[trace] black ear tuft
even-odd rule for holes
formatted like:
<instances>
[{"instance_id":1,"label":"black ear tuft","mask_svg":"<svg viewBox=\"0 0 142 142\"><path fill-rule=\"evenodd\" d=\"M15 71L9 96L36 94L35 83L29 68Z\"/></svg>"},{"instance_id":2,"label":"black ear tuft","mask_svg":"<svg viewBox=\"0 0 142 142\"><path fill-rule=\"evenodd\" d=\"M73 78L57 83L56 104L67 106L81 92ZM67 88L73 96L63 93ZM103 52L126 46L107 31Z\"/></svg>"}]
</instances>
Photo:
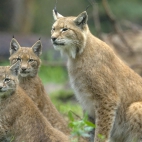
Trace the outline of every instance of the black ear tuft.
<instances>
[{"instance_id":1,"label":"black ear tuft","mask_svg":"<svg viewBox=\"0 0 142 142\"><path fill-rule=\"evenodd\" d=\"M41 37L38 39L41 40Z\"/></svg>"},{"instance_id":2,"label":"black ear tuft","mask_svg":"<svg viewBox=\"0 0 142 142\"><path fill-rule=\"evenodd\" d=\"M54 8L54 11L57 16L57 12L58 13L56 8Z\"/></svg>"},{"instance_id":3,"label":"black ear tuft","mask_svg":"<svg viewBox=\"0 0 142 142\"><path fill-rule=\"evenodd\" d=\"M84 25L87 24L88 18L87 12L85 11L83 12L77 16L77 17L74 21L76 25L82 28L83 28Z\"/></svg>"},{"instance_id":4,"label":"black ear tuft","mask_svg":"<svg viewBox=\"0 0 142 142\"><path fill-rule=\"evenodd\" d=\"M13 37L14 39L14 34Z\"/></svg>"},{"instance_id":5,"label":"black ear tuft","mask_svg":"<svg viewBox=\"0 0 142 142\"><path fill-rule=\"evenodd\" d=\"M87 6L85 11L87 11L91 5L89 5Z\"/></svg>"},{"instance_id":6,"label":"black ear tuft","mask_svg":"<svg viewBox=\"0 0 142 142\"><path fill-rule=\"evenodd\" d=\"M56 5L55 6L53 10L53 15L55 22L58 18L63 17L62 15L57 12ZM56 3L57 5L57 0Z\"/></svg>"},{"instance_id":7,"label":"black ear tuft","mask_svg":"<svg viewBox=\"0 0 142 142\"><path fill-rule=\"evenodd\" d=\"M17 51L20 47L20 46L16 39L14 38L13 37L10 43L10 47L9 52L10 50L10 55L11 55L16 52L17 52Z\"/></svg>"},{"instance_id":8,"label":"black ear tuft","mask_svg":"<svg viewBox=\"0 0 142 142\"><path fill-rule=\"evenodd\" d=\"M42 53L42 45L40 40L38 40L32 47L33 52L38 56L40 56Z\"/></svg>"}]
</instances>

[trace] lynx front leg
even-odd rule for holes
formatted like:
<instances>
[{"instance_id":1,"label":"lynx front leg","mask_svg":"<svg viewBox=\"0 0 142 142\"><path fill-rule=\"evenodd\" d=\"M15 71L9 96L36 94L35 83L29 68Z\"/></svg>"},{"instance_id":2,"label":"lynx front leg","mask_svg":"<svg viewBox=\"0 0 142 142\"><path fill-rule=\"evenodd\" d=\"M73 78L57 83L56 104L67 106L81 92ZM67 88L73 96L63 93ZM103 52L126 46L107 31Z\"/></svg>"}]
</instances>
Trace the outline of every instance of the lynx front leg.
<instances>
[{"instance_id":1,"label":"lynx front leg","mask_svg":"<svg viewBox=\"0 0 142 142\"><path fill-rule=\"evenodd\" d=\"M96 124L95 135L94 142L110 142L110 137L112 128L114 123L116 111L117 106L116 103L107 102L103 103L105 102L101 102L99 106L97 107L96 112Z\"/></svg>"},{"instance_id":2,"label":"lynx front leg","mask_svg":"<svg viewBox=\"0 0 142 142\"><path fill-rule=\"evenodd\" d=\"M125 125L127 126L126 131L128 132L128 136L130 137L126 137L125 135L125 139L127 139L127 142L142 142L142 102L135 102L131 104L126 111L126 120Z\"/></svg>"}]
</instances>

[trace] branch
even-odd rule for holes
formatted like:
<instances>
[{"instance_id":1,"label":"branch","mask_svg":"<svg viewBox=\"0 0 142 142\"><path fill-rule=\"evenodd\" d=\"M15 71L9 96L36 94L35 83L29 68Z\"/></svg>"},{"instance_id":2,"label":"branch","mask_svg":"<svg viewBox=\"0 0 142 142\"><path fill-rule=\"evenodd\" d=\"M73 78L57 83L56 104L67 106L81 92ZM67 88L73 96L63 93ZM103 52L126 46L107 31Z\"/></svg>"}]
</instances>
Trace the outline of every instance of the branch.
<instances>
[{"instance_id":1,"label":"branch","mask_svg":"<svg viewBox=\"0 0 142 142\"><path fill-rule=\"evenodd\" d=\"M134 55L133 49L132 48L129 44L125 38L123 34L123 32L121 28L116 20L115 16L114 16L109 7L107 0L102 0L102 3L104 7L106 13L113 26L115 31L119 36L120 38L126 46L128 48L130 55Z\"/></svg>"}]
</instances>

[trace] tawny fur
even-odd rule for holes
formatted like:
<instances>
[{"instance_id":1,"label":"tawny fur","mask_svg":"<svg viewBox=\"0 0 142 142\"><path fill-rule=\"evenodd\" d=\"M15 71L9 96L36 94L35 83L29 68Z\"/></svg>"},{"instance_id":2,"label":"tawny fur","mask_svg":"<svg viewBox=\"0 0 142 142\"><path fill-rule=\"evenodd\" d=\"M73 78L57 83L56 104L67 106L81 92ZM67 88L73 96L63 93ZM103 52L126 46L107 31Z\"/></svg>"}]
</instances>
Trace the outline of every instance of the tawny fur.
<instances>
[{"instance_id":1,"label":"tawny fur","mask_svg":"<svg viewBox=\"0 0 142 142\"><path fill-rule=\"evenodd\" d=\"M83 110L87 111L90 117L96 125L94 137L94 142L142 142L142 78L132 70L119 59L108 45L91 34L88 27L87 22L88 17L86 12L81 13L78 17L59 17L53 10L53 14L55 21L52 28L51 34L51 38L54 48L59 50L64 53L68 56L68 62L67 66L71 85L75 92L76 97L82 106ZM98 137L100 134L104 136L103 140Z\"/></svg>"},{"instance_id":2,"label":"tawny fur","mask_svg":"<svg viewBox=\"0 0 142 142\"><path fill-rule=\"evenodd\" d=\"M31 47L20 47L19 43L15 40L17 39L12 39L10 46L10 54L11 52L10 61L11 65L18 61L19 59L20 63L20 73L18 78L20 87L22 87L26 93L34 102L39 109L47 119L52 125L54 127L60 130L66 134L69 134L70 130L69 129L66 121L65 120L57 110L51 101L49 96L47 95L43 85L37 73L39 69L40 63L41 62L39 56L41 53L41 43L42 42L38 41L30 48ZM23 71L22 72L22 68L24 68L27 70Z\"/></svg>"},{"instance_id":3,"label":"tawny fur","mask_svg":"<svg viewBox=\"0 0 142 142\"><path fill-rule=\"evenodd\" d=\"M15 68L12 69L8 67L2 67L1 65L0 70L0 139L3 138L7 138L7 140L9 136L9 141L16 142L69 142L68 138L66 135L54 128L52 126L45 118L30 98L25 93L18 84L18 79L15 75L14 77L12 72L15 72ZM10 79L10 81L6 81L6 79Z\"/></svg>"}]
</instances>

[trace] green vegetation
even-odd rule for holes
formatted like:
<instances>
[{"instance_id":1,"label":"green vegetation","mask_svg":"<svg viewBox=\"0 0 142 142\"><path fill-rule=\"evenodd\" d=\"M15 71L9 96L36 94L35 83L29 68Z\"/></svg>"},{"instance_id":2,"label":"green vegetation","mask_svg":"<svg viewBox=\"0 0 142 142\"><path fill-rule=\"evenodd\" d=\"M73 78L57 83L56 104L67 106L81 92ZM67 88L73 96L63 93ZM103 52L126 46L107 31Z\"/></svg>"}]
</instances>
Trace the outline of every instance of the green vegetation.
<instances>
[{"instance_id":1,"label":"green vegetation","mask_svg":"<svg viewBox=\"0 0 142 142\"><path fill-rule=\"evenodd\" d=\"M89 121L88 122L88 117L87 112L81 120L81 118L77 120L76 118L75 120L74 113L71 112L73 111L69 111L68 113L68 117L70 121L69 124L70 129L71 127L72 133L71 131L71 136L76 138L74 142L76 142L80 141L80 137L86 137L84 138L91 136L87 133L90 131L94 129L95 127L95 125Z\"/></svg>"},{"instance_id":2,"label":"green vegetation","mask_svg":"<svg viewBox=\"0 0 142 142\"><path fill-rule=\"evenodd\" d=\"M13 135L10 141L11 142L15 141L14 140L14 136Z\"/></svg>"},{"instance_id":3,"label":"green vegetation","mask_svg":"<svg viewBox=\"0 0 142 142\"><path fill-rule=\"evenodd\" d=\"M48 66L43 63L46 62L48 64L50 62L54 64L54 63L59 64L57 63L62 63L62 58L60 57L58 57L58 61L55 61L54 52L49 50L48 52L42 53L41 59L43 64L41 66L39 71L39 75L42 80L44 84L47 83L65 83L67 81L68 77L66 68L64 68L61 66L55 66L57 65L50 66L50 65Z\"/></svg>"},{"instance_id":4,"label":"green vegetation","mask_svg":"<svg viewBox=\"0 0 142 142\"><path fill-rule=\"evenodd\" d=\"M82 111L81 107L77 101L76 100L74 96L73 91L69 90L58 90L60 91L56 91L51 94L50 93L50 97L52 101L60 113L64 115L67 119L68 113L70 111L72 111L79 116L82 117Z\"/></svg>"},{"instance_id":5,"label":"green vegetation","mask_svg":"<svg viewBox=\"0 0 142 142\"><path fill-rule=\"evenodd\" d=\"M9 61L0 61L0 66L8 66L9 65Z\"/></svg>"},{"instance_id":6,"label":"green vegetation","mask_svg":"<svg viewBox=\"0 0 142 142\"><path fill-rule=\"evenodd\" d=\"M40 67L39 74L40 78L42 79L43 83L50 83L48 82L57 83L64 83L67 79L67 71L61 67L51 67L43 65Z\"/></svg>"}]
</instances>

